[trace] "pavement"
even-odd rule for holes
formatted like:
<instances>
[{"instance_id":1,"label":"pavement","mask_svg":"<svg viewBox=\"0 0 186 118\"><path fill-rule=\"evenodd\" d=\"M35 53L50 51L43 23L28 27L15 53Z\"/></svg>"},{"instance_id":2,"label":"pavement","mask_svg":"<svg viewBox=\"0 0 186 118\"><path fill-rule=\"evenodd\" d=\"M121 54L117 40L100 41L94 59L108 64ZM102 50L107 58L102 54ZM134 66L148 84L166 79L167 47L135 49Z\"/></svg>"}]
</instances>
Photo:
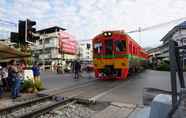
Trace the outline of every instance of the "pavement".
<instances>
[{"instance_id":1,"label":"pavement","mask_svg":"<svg viewBox=\"0 0 186 118\"><path fill-rule=\"evenodd\" d=\"M143 89L147 87L154 88L156 88L164 90L171 90L170 77L170 72L162 71L146 70L140 73L136 73L132 75L126 80L112 81L116 83L116 86L112 88L107 89L106 88L104 92L102 91L95 96L96 99L98 96L100 101L109 101L125 103L133 104L137 104L141 105L143 100ZM107 84L111 84L113 82L111 81L106 82L100 81L98 81L94 79L88 79L88 77L87 73L82 73L83 78L79 80L73 80L73 75L71 74L66 74L58 75L54 73L49 72L45 72L41 74L41 77L44 83L45 87L45 88L49 89L60 88L66 88L94 80L97 81L97 88L92 89L92 94L94 91L98 91L99 88L107 86ZM186 73L184 73L184 77L186 78Z\"/></svg>"},{"instance_id":2,"label":"pavement","mask_svg":"<svg viewBox=\"0 0 186 118\"><path fill-rule=\"evenodd\" d=\"M95 118L99 118L97 117L103 116L106 118L112 117L115 114L117 114L117 117L120 118L119 116L126 116L126 118L146 118L149 116L149 112L150 108L148 107L140 107L143 103L142 104L143 98L143 89L148 87L152 88L156 88L164 90L171 90L170 77L170 72L161 71L147 70L146 70L140 73L136 73L130 76L129 76L127 80L107 81L99 81L94 78L94 74L93 73L89 74L85 73L82 73L80 79L78 80L74 80L73 78L73 74L69 73L65 74L57 74L53 72L42 72L41 75L41 79L43 80L44 86L47 89L64 88L70 88L70 87L79 85L85 83L93 82L93 86L88 88L85 90L80 89L82 93L82 95L87 95L94 94L96 95L91 98L100 101L109 101L113 103L99 114L93 117ZM11 105L16 103L11 100L9 96L10 96L8 92L6 96L0 100L0 109ZM186 78L186 73L184 73L184 77ZM179 87L179 82L178 84L178 89ZM77 91L74 92L78 92L78 89ZM88 77L91 76L91 78ZM88 93L86 92L89 91Z\"/></svg>"},{"instance_id":3,"label":"pavement","mask_svg":"<svg viewBox=\"0 0 186 118\"><path fill-rule=\"evenodd\" d=\"M92 72L91 74L83 73L81 74L80 79L76 80L73 79L74 75L73 73L57 74L55 73L57 72L41 72L41 79L43 80L44 84L44 88L49 89L61 88L65 88L70 86L74 86L80 84L91 81L94 79L94 74ZM89 76L93 77L93 78L89 78Z\"/></svg>"}]
</instances>

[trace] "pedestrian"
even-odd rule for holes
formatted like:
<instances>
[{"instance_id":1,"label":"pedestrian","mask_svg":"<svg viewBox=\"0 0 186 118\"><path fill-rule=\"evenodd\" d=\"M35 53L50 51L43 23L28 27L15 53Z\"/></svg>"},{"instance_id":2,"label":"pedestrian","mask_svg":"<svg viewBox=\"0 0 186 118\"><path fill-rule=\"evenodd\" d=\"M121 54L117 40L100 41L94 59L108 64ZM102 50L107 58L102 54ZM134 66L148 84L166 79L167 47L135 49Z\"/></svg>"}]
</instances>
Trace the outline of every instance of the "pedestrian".
<instances>
[{"instance_id":1,"label":"pedestrian","mask_svg":"<svg viewBox=\"0 0 186 118\"><path fill-rule=\"evenodd\" d=\"M32 68L34 79L34 81L40 80L40 68L38 63L36 62L35 62Z\"/></svg>"},{"instance_id":2,"label":"pedestrian","mask_svg":"<svg viewBox=\"0 0 186 118\"><path fill-rule=\"evenodd\" d=\"M11 60L10 62L10 66L8 70L8 77L11 83L11 95L13 99L17 99L15 98L20 97L20 86L21 82L19 77L18 76L18 68L16 64L16 61L15 60Z\"/></svg>"},{"instance_id":3,"label":"pedestrian","mask_svg":"<svg viewBox=\"0 0 186 118\"><path fill-rule=\"evenodd\" d=\"M81 65L79 61L75 60L74 65L74 75L75 73L74 79L79 79L79 74L81 69Z\"/></svg>"}]
</instances>

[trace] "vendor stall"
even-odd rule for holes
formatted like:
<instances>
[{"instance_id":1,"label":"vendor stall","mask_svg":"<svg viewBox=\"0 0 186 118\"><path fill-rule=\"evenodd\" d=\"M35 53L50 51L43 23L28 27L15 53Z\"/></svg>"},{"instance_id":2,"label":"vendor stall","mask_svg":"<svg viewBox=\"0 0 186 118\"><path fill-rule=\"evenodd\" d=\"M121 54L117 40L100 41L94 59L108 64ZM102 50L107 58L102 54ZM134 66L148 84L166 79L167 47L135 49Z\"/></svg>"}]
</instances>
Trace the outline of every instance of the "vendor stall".
<instances>
[{"instance_id":1,"label":"vendor stall","mask_svg":"<svg viewBox=\"0 0 186 118\"><path fill-rule=\"evenodd\" d=\"M10 60L13 59L22 58L31 56L29 55L31 54L24 53L20 51L17 50L17 49L9 47L10 46L5 45L2 43L0 43L0 62L5 62Z\"/></svg>"}]
</instances>

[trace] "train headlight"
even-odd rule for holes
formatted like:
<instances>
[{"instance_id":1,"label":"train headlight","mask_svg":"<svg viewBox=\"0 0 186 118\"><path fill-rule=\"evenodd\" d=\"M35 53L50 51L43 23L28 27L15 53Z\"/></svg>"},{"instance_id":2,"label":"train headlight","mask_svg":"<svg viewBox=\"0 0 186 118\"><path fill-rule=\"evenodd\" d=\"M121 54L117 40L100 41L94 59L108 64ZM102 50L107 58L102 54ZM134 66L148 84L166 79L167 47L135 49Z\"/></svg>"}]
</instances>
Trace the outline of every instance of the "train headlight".
<instances>
[{"instance_id":1,"label":"train headlight","mask_svg":"<svg viewBox=\"0 0 186 118\"><path fill-rule=\"evenodd\" d=\"M110 32L108 32L108 36L111 36L113 34Z\"/></svg>"},{"instance_id":2,"label":"train headlight","mask_svg":"<svg viewBox=\"0 0 186 118\"><path fill-rule=\"evenodd\" d=\"M108 37L112 36L112 33L111 32L105 32L102 34L106 37L107 37L110 36Z\"/></svg>"},{"instance_id":3,"label":"train headlight","mask_svg":"<svg viewBox=\"0 0 186 118\"><path fill-rule=\"evenodd\" d=\"M104 32L103 35L106 36L107 36L107 32Z\"/></svg>"}]
</instances>

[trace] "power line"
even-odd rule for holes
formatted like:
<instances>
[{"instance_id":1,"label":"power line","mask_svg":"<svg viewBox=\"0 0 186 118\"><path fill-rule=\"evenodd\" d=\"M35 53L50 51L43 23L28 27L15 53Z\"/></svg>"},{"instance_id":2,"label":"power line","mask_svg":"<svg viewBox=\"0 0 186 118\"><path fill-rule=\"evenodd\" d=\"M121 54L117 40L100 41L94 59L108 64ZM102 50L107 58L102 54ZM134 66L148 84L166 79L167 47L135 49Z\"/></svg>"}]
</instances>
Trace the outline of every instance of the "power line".
<instances>
[{"instance_id":1,"label":"power line","mask_svg":"<svg viewBox=\"0 0 186 118\"><path fill-rule=\"evenodd\" d=\"M151 30L163 27L168 25L172 23L178 22L184 20L186 20L186 17L184 17L174 20L172 20L168 22L161 23L156 25L154 25L144 28L138 28L138 29L127 32L128 33L133 33L145 31Z\"/></svg>"},{"instance_id":2,"label":"power line","mask_svg":"<svg viewBox=\"0 0 186 118\"><path fill-rule=\"evenodd\" d=\"M0 19L0 23L2 23L12 25L16 27L17 25L18 24L10 21Z\"/></svg>"}]
</instances>

